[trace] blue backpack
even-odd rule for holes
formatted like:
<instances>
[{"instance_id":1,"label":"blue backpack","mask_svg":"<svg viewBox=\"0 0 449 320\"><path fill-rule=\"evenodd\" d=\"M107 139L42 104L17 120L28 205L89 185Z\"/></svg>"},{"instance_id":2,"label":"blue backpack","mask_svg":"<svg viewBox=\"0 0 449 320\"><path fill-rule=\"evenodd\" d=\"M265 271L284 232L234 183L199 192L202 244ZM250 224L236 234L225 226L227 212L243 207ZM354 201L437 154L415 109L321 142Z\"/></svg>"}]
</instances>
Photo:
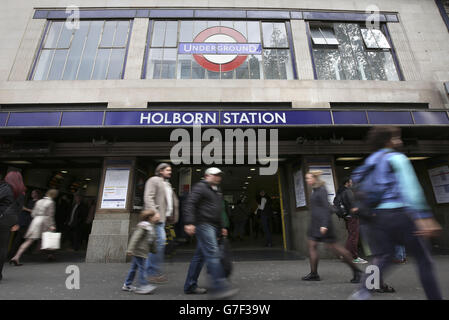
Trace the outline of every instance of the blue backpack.
<instances>
[{"instance_id":1,"label":"blue backpack","mask_svg":"<svg viewBox=\"0 0 449 320\"><path fill-rule=\"evenodd\" d=\"M383 161L387 154L391 153L393 151L386 151L379 155L379 157L372 163L366 163L355 169L351 176L353 183L354 196L356 200L359 209L358 214L361 218L369 218L373 216L372 209L376 208L381 202L383 196L387 190L388 186L384 183L380 183L378 178L377 165L382 161ZM390 167L392 172L394 170Z\"/></svg>"}]
</instances>

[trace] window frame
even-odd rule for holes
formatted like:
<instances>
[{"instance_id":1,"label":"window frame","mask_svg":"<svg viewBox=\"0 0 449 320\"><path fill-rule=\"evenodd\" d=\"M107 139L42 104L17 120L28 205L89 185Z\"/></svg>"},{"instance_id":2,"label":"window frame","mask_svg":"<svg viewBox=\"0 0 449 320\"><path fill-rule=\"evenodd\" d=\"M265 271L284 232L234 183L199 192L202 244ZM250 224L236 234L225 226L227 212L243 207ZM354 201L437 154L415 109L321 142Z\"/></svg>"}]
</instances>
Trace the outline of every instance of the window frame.
<instances>
[{"instance_id":1,"label":"window frame","mask_svg":"<svg viewBox=\"0 0 449 320\"><path fill-rule=\"evenodd\" d=\"M96 79L99 80L120 80L124 79L129 48L132 32L134 20L133 18L109 18L105 19L101 18L90 18L80 19L80 21L102 21L103 24L98 42L96 46L94 61L89 79L85 79L81 80L77 79L79 74L79 69L87 41L87 34L84 41L79 64L75 79L65 80L63 78L71 48L74 36L73 31L71 36L70 43L68 48L44 48L44 45L53 22L60 22L64 23L67 21L56 17L55 19L47 19L46 24L42 33L38 49L35 55L32 66L27 77L27 81L75 81L96 80L92 78L97 60L99 49L111 49L108 60L109 61L105 79ZM114 46L114 42L111 46L101 46L101 42L105 25L107 21L129 21L129 24L127 36L124 46ZM125 51L123 59L123 66L121 72L120 78L116 79L107 79L110 65L110 58L114 49L124 49ZM66 60L65 58L64 66L61 72L61 79L55 80L48 80L48 76L52 67L56 50L68 50ZM45 80L33 80L40 58L44 50L54 50L49 67L47 71ZM62 27L58 37L57 43L58 43L63 29ZM113 39L115 39L115 35L118 27L116 26ZM89 27L88 34L90 30L90 25Z\"/></svg>"},{"instance_id":2,"label":"window frame","mask_svg":"<svg viewBox=\"0 0 449 320\"><path fill-rule=\"evenodd\" d=\"M228 18L215 19L211 18L196 18L150 18L147 33L144 57L144 60L142 66L141 79L150 80L196 80L193 77L193 64L190 71L191 78L187 79L178 79L177 77L179 64L179 53L176 54L176 65L175 78L166 79L158 78L147 78L147 73L149 65L148 61L150 50L154 48L164 49L167 47L152 47L151 45L155 22L158 21L178 21L177 40L176 47L169 47L178 50L180 39L180 33L181 23L184 21L203 21L207 22L214 21L220 22L224 21L237 22L257 22L259 26L260 42L262 46L262 50L285 50L290 51L289 53L292 65L292 79L268 79L269 80L298 80L296 64L296 58L294 52L294 45L290 22L289 20L284 20L268 19L264 20L260 19ZM277 48L267 47L264 46L263 36L262 23L284 23L287 37L288 47ZM234 75L231 79L222 78L222 72L220 72L220 77L216 79L207 78L208 69L205 69L206 77L198 80L267 80L265 76L264 65L265 59L262 52L260 62L262 66L262 71L263 73L259 79L252 79L250 75L251 73L251 68L248 64L248 78L239 79L235 77L238 69L232 70ZM281 74L279 70L279 78Z\"/></svg>"},{"instance_id":3,"label":"window frame","mask_svg":"<svg viewBox=\"0 0 449 320\"><path fill-rule=\"evenodd\" d=\"M306 32L308 39L309 46L309 50L312 62L312 66L314 75L314 80L323 80L318 78L318 74L316 66L315 59L314 49L323 49L327 50L332 49L339 49L341 44L333 46L325 45L315 45L312 40L312 35L311 31L312 27L321 26L332 26L332 30L335 23L354 24L358 24L361 38L364 48L365 52L390 52L392 56L393 61L398 77L399 81L405 81L397 56L394 45L390 36L387 23L381 23L379 30L382 32L391 48L389 49L384 49L380 48L372 49L367 48L361 31L362 27L362 22L358 21L316 21L306 20ZM362 80L352 80L355 81L377 81L375 80ZM335 81L342 81L340 80L332 80ZM382 80L385 81L390 81L388 80Z\"/></svg>"}]
</instances>

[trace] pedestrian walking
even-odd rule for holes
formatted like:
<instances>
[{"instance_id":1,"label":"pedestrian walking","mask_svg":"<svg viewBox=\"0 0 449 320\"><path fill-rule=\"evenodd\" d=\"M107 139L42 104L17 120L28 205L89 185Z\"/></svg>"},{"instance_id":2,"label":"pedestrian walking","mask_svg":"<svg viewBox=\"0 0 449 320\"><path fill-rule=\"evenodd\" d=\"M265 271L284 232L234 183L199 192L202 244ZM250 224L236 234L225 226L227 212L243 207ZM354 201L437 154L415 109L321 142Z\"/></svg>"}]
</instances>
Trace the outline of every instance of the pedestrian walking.
<instances>
[{"instance_id":1,"label":"pedestrian walking","mask_svg":"<svg viewBox=\"0 0 449 320\"><path fill-rule=\"evenodd\" d=\"M18 216L23 207L24 202L25 190L26 190L21 173L16 171L11 171L5 177L4 181L0 181L0 282L3 277L2 273L4 264L7 258L8 247L11 230L12 232L19 230L18 220Z\"/></svg>"},{"instance_id":2,"label":"pedestrian walking","mask_svg":"<svg viewBox=\"0 0 449 320\"><path fill-rule=\"evenodd\" d=\"M205 262L210 276L210 289L211 297L215 299L224 299L229 298L238 293L238 288L232 288L228 280L226 279L224 270L220 260L221 255L219 250L218 239L220 235L227 236L227 231L224 227L224 222L222 217L223 203L223 197L218 187L222 179L222 170L213 167L207 169L203 180L195 184L186 202L184 214L185 224L185 232L191 236L195 234L197 239L197 245L196 250L189 267L183 291L187 294L203 294L207 292L206 289L198 287L198 278Z\"/></svg>"},{"instance_id":3,"label":"pedestrian walking","mask_svg":"<svg viewBox=\"0 0 449 320\"><path fill-rule=\"evenodd\" d=\"M30 198L19 214L18 219L19 230L16 231L12 246L9 255L10 258L14 256L17 252L19 248L24 241L26 233L31 223L32 219L31 213L37 201L42 198L42 194L40 190L34 189L31 193L31 200Z\"/></svg>"},{"instance_id":4,"label":"pedestrian walking","mask_svg":"<svg viewBox=\"0 0 449 320\"><path fill-rule=\"evenodd\" d=\"M334 231L333 224L331 218L332 211L328 199L328 194L323 181L320 178L322 171L317 170L315 171L309 171L306 175L306 182L313 189L310 201L311 217L308 233L308 238L309 256L311 272L301 279L305 281L320 281L320 277L318 273L318 268L319 258L317 249L318 243L323 242L339 257L343 257L343 261L350 267L353 273L353 277L349 282L356 283L360 282L362 271L353 263L351 255L346 249L338 244Z\"/></svg>"},{"instance_id":5,"label":"pedestrian walking","mask_svg":"<svg viewBox=\"0 0 449 320\"><path fill-rule=\"evenodd\" d=\"M436 276L433 261L431 257L426 238L437 235L441 230L440 226L434 219L429 207L426 202L423 192L410 161L405 155L396 150L402 146L401 133L399 127L373 127L368 134L368 143L374 151L365 161L363 165L353 172L352 179L362 188L366 182L365 203L367 207L366 214L368 218L362 229L363 234L366 229L369 245L374 257L373 262L379 269L382 283L382 279L392 264L396 245L404 245L407 251L415 257L418 269L418 273L426 295L428 299L442 299L441 293ZM354 299L369 299L371 295L363 280L361 287L349 298Z\"/></svg>"},{"instance_id":6,"label":"pedestrian walking","mask_svg":"<svg viewBox=\"0 0 449 320\"><path fill-rule=\"evenodd\" d=\"M49 231L55 231L56 227L54 218L55 212L55 200L58 195L58 190L54 189L49 189L44 198L36 202L34 209L33 207L32 215L33 219L25 235L26 240L20 247L18 251L14 257L10 260L10 264L17 266L21 266L20 259L24 252L31 246L33 242L42 238L42 233ZM52 254L49 254L48 258L53 259Z\"/></svg>"},{"instance_id":7,"label":"pedestrian walking","mask_svg":"<svg viewBox=\"0 0 449 320\"><path fill-rule=\"evenodd\" d=\"M121 290L133 292L139 294L148 294L153 292L156 288L156 286L149 284L146 279L145 264L146 259L149 253L156 253L156 240L155 223L159 222L160 216L153 210L143 210L139 217L140 222L137 225L137 227L132 236L128 245L127 254L132 256L131 266L124 284ZM132 286L133 281L137 272L138 272L138 287Z\"/></svg>"},{"instance_id":8,"label":"pedestrian walking","mask_svg":"<svg viewBox=\"0 0 449 320\"><path fill-rule=\"evenodd\" d=\"M271 221L272 217L271 198L266 194L264 190L261 190L257 196L256 199L258 206L257 211L259 212L256 214L260 216L262 226L265 238L265 247L272 247Z\"/></svg>"},{"instance_id":9,"label":"pedestrian walking","mask_svg":"<svg viewBox=\"0 0 449 320\"><path fill-rule=\"evenodd\" d=\"M149 253L146 263L146 270L150 283L160 284L168 281L167 277L162 271L162 265L164 260L166 240L165 224L176 224L179 216L178 208L179 204L178 199L169 181L172 174L172 169L170 165L166 163L160 163L155 170L155 176L148 179L145 185L144 196L144 208L152 210L159 214L159 221L155 224L155 228L157 239L157 248L156 253Z\"/></svg>"},{"instance_id":10,"label":"pedestrian walking","mask_svg":"<svg viewBox=\"0 0 449 320\"><path fill-rule=\"evenodd\" d=\"M239 199L236 204L233 211L231 219L233 222L234 229L233 232L233 239L243 241L244 235L245 235L246 225L248 218L248 214L244 205L242 199Z\"/></svg>"},{"instance_id":11,"label":"pedestrian walking","mask_svg":"<svg viewBox=\"0 0 449 320\"><path fill-rule=\"evenodd\" d=\"M351 254L353 259L353 262L363 264L367 263L367 261L358 256L359 230L359 218L357 214L358 209L356 203L353 192L351 189L352 185L352 180L348 177L344 179L343 184L338 190L336 196L334 200L334 205L338 205L339 203L343 206L344 212L344 219L348 235L345 247Z\"/></svg>"},{"instance_id":12,"label":"pedestrian walking","mask_svg":"<svg viewBox=\"0 0 449 320\"><path fill-rule=\"evenodd\" d=\"M404 246L402 245L396 245L395 248L395 253L394 257L393 262L399 264L405 264L407 260L406 257L406 251Z\"/></svg>"},{"instance_id":13,"label":"pedestrian walking","mask_svg":"<svg viewBox=\"0 0 449 320\"><path fill-rule=\"evenodd\" d=\"M74 198L74 202L72 207L71 212L66 221L67 231L68 236L71 242L72 248L73 250L78 251L82 244L85 225L85 221L87 217L88 213L88 209L83 200L83 197L79 194L75 194Z\"/></svg>"}]
</instances>

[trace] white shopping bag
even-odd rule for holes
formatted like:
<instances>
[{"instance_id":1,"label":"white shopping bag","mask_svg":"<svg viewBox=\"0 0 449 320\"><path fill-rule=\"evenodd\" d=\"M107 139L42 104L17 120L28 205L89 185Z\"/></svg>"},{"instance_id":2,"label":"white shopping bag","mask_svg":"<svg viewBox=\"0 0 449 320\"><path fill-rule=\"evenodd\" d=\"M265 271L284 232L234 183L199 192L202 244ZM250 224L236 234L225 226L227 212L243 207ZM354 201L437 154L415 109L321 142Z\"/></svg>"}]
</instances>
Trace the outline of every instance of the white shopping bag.
<instances>
[{"instance_id":1,"label":"white shopping bag","mask_svg":"<svg viewBox=\"0 0 449 320\"><path fill-rule=\"evenodd\" d=\"M46 232L42 233L42 238L41 249L44 250L53 250L60 249L60 245L61 233L49 232Z\"/></svg>"}]
</instances>

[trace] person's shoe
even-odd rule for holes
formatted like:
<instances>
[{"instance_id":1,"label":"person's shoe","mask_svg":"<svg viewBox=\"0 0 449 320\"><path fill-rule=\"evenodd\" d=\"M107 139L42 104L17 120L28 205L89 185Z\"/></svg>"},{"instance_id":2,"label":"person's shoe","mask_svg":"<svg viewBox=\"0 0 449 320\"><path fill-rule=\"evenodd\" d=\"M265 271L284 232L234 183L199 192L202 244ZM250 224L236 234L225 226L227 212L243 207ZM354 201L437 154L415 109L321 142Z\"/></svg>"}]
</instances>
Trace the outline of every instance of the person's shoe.
<instances>
[{"instance_id":1,"label":"person's shoe","mask_svg":"<svg viewBox=\"0 0 449 320\"><path fill-rule=\"evenodd\" d=\"M354 275L352 279L349 281L352 283L360 283L362 276L362 271L361 271L357 270L359 271L354 271Z\"/></svg>"},{"instance_id":2,"label":"person's shoe","mask_svg":"<svg viewBox=\"0 0 449 320\"><path fill-rule=\"evenodd\" d=\"M10 265L18 266L22 266L23 264L17 261L18 260L11 259L9 262Z\"/></svg>"},{"instance_id":3,"label":"person's shoe","mask_svg":"<svg viewBox=\"0 0 449 320\"><path fill-rule=\"evenodd\" d=\"M204 288L200 288L198 287L193 290L191 290L184 293L187 294L205 294L207 293L207 289Z\"/></svg>"},{"instance_id":4,"label":"person's shoe","mask_svg":"<svg viewBox=\"0 0 449 320\"><path fill-rule=\"evenodd\" d=\"M160 275L158 276L150 276L148 279L149 282L155 284L163 284L168 282L168 279L166 275Z\"/></svg>"},{"instance_id":5,"label":"person's shoe","mask_svg":"<svg viewBox=\"0 0 449 320\"><path fill-rule=\"evenodd\" d=\"M211 298L213 299L220 300L225 299L229 299L237 294L241 290L237 288L228 288L223 290L217 291L211 294Z\"/></svg>"},{"instance_id":6,"label":"person's shoe","mask_svg":"<svg viewBox=\"0 0 449 320\"><path fill-rule=\"evenodd\" d=\"M122 288L123 291L131 292L136 290L136 287L130 285L126 285L124 284Z\"/></svg>"},{"instance_id":7,"label":"person's shoe","mask_svg":"<svg viewBox=\"0 0 449 320\"><path fill-rule=\"evenodd\" d=\"M141 287L137 287L134 291L134 293L139 294L149 294L153 292L157 287L153 285L149 284Z\"/></svg>"},{"instance_id":8,"label":"person's shoe","mask_svg":"<svg viewBox=\"0 0 449 320\"><path fill-rule=\"evenodd\" d=\"M393 259L393 263L400 264L404 264L406 263L406 259Z\"/></svg>"},{"instance_id":9,"label":"person's shoe","mask_svg":"<svg viewBox=\"0 0 449 320\"><path fill-rule=\"evenodd\" d=\"M303 277L302 278L303 281L319 281L321 280L318 274L316 273L312 273L312 272L307 275Z\"/></svg>"},{"instance_id":10,"label":"person's shoe","mask_svg":"<svg viewBox=\"0 0 449 320\"><path fill-rule=\"evenodd\" d=\"M358 264L365 264L369 262L359 257L358 257L352 261L353 263Z\"/></svg>"}]
</instances>

